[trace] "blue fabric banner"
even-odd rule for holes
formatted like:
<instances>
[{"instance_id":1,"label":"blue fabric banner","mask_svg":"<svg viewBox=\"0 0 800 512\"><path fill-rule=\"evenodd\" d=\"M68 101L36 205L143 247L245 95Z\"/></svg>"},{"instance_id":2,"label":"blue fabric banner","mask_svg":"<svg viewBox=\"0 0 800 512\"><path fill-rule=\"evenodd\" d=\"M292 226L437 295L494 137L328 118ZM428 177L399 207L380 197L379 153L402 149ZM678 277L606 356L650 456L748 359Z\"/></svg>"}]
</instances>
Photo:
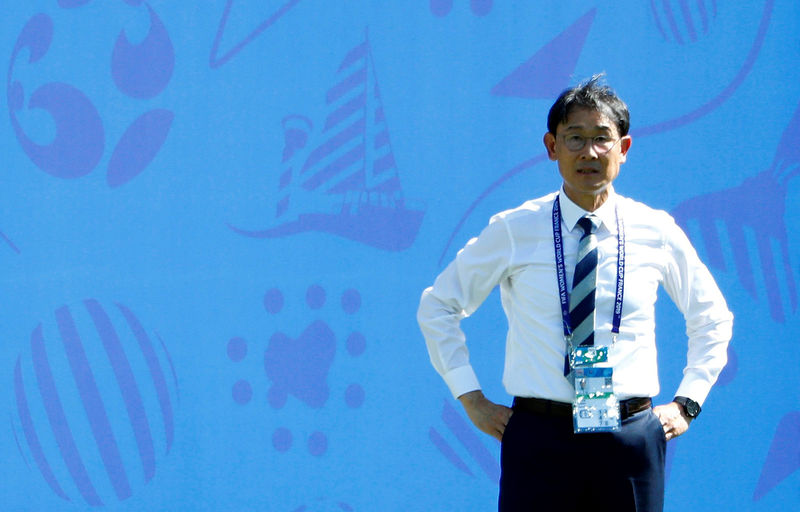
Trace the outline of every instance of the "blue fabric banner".
<instances>
[{"instance_id":1,"label":"blue fabric banner","mask_svg":"<svg viewBox=\"0 0 800 512\"><path fill-rule=\"evenodd\" d=\"M615 186L620 193L672 213L718 281L736 318L728 364L688 434L668 444L667 511L796 511L800 505L800 372L798 368L800 219L790 214L800 203L800 4L791 0L722 1L710 0L529 1L457 0L295 0L172 2L161 0L9 0L0 8L0 51L5 77L0 204L0 374L3 378L0 489L3 510L340 511L484 511L496 508L499 444L476 430L430 365L415 315L420 293L494 213L556 190L561 181L542 144L546 114L558 92L600 71L631 108L633 146ZM473 362L490 399L510 404L501 384L505 323L496 292L465 324ZM662 392L655 403L671 400L687 357L683 319L666 295L658 302L657 327Z\"/></svg>"}]
</instances>

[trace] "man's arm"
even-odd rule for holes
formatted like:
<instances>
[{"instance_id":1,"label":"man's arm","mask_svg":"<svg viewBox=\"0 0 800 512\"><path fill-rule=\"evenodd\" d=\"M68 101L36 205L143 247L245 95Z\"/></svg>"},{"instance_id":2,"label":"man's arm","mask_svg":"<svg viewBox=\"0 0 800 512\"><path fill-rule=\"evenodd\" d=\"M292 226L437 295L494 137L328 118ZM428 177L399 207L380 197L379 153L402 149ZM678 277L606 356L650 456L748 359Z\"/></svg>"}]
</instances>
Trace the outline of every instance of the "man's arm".
<instances>
[{"instance_id":1,"label":"man's arm","mask_svg":"<svg viewBox=\"0 0 800 512\"><path fill-rule=\"evenodd\" d=\"M688 341L687 365L676 395L687 397L698 404L702 404L727 361L727 347L732 334L732 315L716 283L707 268L701 261L686 235L670 217L670 225L666 231L665 247L669 254L664 283L665 289L685 318ZM686 432L693 419L687 413L683 405L674 402L653 408L662 423L668 441Z\"/></svg>"},{"instance_id":2,"label":"man's arm","mask_svg":"<svg viewBox=\"0 0 800 512\"><path fill-rule=\"evenodd\" d=\"M475 311L504 276L509 264L512 252L509 233L505 221L495 218L478 237L471 240L437 278L432 286L423 291L417 314L417 319L426 343L432 365L445 381L454 398L481 388L470 364L465 336L460 326L460 322Z\"/></svg>"},{"instance_id":3,"label":"man's arm","mask_svg":"<svg viewBox=\"0 0 800 512\"><path fill-rule=\"evenodd\" d=\"M508 227L502 219L495 218L477 238L471 240L458 254L456 258L437 278L433 286L423 292L417 314L419 324L426 341L431 363L447 384L454 398L459 398L470 418L480 430L500 439L510 413L501 409L506 409L487 400L480 391L481 387L470 363L464 334L460 327L461 320L476 310L492 290L503 278L510 262L512 251Z\"/></svg>"}]
</instances>

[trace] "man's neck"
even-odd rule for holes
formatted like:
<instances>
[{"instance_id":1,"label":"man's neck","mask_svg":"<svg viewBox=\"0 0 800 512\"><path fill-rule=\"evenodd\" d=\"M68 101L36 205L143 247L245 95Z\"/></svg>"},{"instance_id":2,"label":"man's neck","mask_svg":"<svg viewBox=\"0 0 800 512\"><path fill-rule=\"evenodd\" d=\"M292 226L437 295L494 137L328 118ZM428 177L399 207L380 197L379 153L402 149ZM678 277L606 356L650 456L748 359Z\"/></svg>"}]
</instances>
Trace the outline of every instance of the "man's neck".
<instances>
[{"instance_id":1,"label":"man's neck","mask_svg":"<svg viewBox=\"0 0 800 512\"><path fill-rule=\"evenodd\" d=\"M610 195L610 186L597 194L577 194L573 191L571 191L564 187L564 191L568 198L582 209L589 212L594 212L604 204Z\"/></svg>"}]
</instances>

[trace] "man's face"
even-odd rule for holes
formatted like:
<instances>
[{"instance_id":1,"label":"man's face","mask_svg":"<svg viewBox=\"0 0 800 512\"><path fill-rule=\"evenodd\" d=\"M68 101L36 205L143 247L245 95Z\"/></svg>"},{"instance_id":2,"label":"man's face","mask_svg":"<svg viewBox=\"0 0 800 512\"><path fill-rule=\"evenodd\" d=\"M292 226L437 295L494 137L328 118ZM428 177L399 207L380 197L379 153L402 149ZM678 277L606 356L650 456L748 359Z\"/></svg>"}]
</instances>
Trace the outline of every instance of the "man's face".
<instances>
[{"instance_id":1,"label":"man's face","mask_svg":"<svg viewBox=\"0 0 800 512\"><path fill-rule=\"evenodd\" d=\"M598 111L586 109L578 109L571 112L565 121L558 125L556 135L547 132L543 138L550 160L558 162L559 171L563 179L565 192L577 204L583 206L591 199L601 198L600 202L604 201L609 186L618 175L621 164L626 161L626 156L631 144L631 136L625 136L620 140L616 125L604 115ZM567 147L567 138L586 138L585 144L580 150L572 150Z\"/></svg>"}]
</instances>

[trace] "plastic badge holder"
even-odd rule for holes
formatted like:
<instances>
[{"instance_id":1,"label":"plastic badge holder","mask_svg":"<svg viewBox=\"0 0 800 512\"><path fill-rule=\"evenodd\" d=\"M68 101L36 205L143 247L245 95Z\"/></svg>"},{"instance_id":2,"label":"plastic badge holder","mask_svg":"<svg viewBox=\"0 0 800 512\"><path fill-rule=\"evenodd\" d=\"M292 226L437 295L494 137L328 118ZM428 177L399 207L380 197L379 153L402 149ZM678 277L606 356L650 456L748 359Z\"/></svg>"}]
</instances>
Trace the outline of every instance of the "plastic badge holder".
<instances>
[{"instance_id":1,"label":"plastic badge holder","mask_svg":"<svg viewBox=\"0 0 800 512\"><path fill-rule=\"evenodd\" d=\"M621 419L619 402L613 392L612 382L613 368L574 368L576 397L573 403L573 421L575 433L610 432L620 431Z\"/></svg>"}]
</instances>

